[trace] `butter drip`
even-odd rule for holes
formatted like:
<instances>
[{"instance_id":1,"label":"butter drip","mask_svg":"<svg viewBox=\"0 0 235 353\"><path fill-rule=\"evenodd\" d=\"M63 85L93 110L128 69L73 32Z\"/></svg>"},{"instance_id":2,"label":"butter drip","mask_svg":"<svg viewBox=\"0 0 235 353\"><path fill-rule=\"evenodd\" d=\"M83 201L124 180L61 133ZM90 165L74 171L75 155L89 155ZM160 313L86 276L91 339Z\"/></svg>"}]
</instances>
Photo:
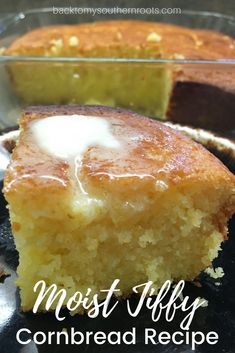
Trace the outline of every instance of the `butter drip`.
<instances>
[{"instance_id":1,"label":"butter drip","mask_svg":"<svg viewBox=\"0 0 235 353\"><path fill-rule=\"evenodd\" d=\"M106 119L94 116L74 115L63 115L59 116L51 116L31 123L31 130L36 143L46 153L55 157L68 161L74 173L79 188L83 195L88 195L82 184L79 176L79 172L81 167L84 154L89 147L100 146L112 149L120 148L120 143L114 136L111 130L111 126ZM48 178L48 175L43 177ZM49 178L54 178L53 176Z\"/></svg>"},{"instance_id":2,"label":"butter drip","mask_svg":"<svg viewBox=\"0 0 235 353\"><path fill-rule=\"evenodd\" d=\"M109 148L116 148L120 147L120 142L113 136L109 122L101 117L77 115L66 116L60 115L62 116L51 116L31 123L31 130L38 146L47 153L56 157L70 161L75 158L77 163L82 160L84 152L91 146L97 146L97 145Z\"/></svg>"}]
</instances>

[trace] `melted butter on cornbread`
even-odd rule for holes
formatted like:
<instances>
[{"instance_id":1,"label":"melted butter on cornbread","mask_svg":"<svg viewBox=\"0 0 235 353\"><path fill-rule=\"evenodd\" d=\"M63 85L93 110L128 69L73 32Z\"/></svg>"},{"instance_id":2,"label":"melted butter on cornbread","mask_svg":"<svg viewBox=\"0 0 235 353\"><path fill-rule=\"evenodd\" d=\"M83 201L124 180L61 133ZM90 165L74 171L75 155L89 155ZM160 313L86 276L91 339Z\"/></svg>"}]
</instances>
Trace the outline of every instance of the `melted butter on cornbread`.
<instances>
[{"instance_id":1,"label":"melted butter on cornbread","mask_svg":"<svg viewBox=\"0 0 235 353\"><path fill-rule=\"evenodd\" d=\"M74 115L62 115L48 116L41 120L35 120L30 123L30 128L33 138L40 149L53 157L61 159L69 163L70 171L77 187L74 195L73 204L76 210L92 205L95 207L100 207L104 206L103 201L89 192L84 184L86 184L83 179L81 171L86 163L84 162L85 156L88 151L92 153L95 159L100 160L113 158L113 160L119 159L125 155L126 159L131 152L141 140L145 140L146 136L139 134L138 137L135 133L127 133L127 136L119 136L117 140L115 130L116 121L107 117L89 116L73 114ZM145 178L156 179L151 173L147 173L143 170L139 171L132 170L128 172L118 171L112 171L98 171L94 174L99 177L107 177L111 180L123 178L136 178L141 179ZM156 190L160 191L165 189L169 186L162 180L156 180ZM41 177L46 179L50 178L60 182L60 180L52 175L42 175ZM96 147L101 147L98 152L96 151Z\"/></svg>"},{"instance_id":2,"label":"melted butter on cornbread","mask_svg":"<svg viewBox=\"0 0 235 353\"><path fill-rule=\"evenodd\" d=\"M109 148L116 148L120 147L120 143L114 136L111 131L109 122L103 118L92 116L87 116L77 115L65 116L53 116L45 118L42 120L35 121L31 123L31 129L38 145L45 151L54 156L71 161L71 159L81 160L84 152L91 146L100 145Z\"/></svg>"},{"instance_id":3,"label":"melted butter on cornbread","mask_svg":"<svg viewBox=\"0 0 235 353\"><path fill-rule=\"evenodd\" d=\"M105 117L78 115L72 115L48 116L41 120L31 121L30 127L34 140L40 149L53 157L59 158L67 161L72 169L75 170L76 178L79 179L80 167L82 168L85 155L89 149L95 160L107 160L108 156L119 160L123 155L126 159L141 141L148 141L144 133L137 136L135 132L126 131L126 135L115 137L117 132L116 129L118 124L114 120L109 117ZM138 170L138 172L134 170L127 172L122 170L118 171L98 171L94 174L98 175L107 175L110 179L121 178L127 178L136 177L140 179L147 177L155 179L153 174ZM103 147L97 151L94 147L99 147Z\"/></svg>"},{"instance_id":4,"label":"melted butter on cornbread","mask_svg":"<svg viewBox=\"0 0 235 353\"><path fill-rule=\"evenodd\" d=\"M113 135L108 121L100 117L92 116L76 115L66 116L62 115L58 116L49 116L42 120L35 121L31 123L31 129L36 142L42 150L51 155L68 161L74 171L79 187L83 194L87 194L79 177L79 171L82 164L83 155L89 147L100 145L107 148L118 148L121 146L119 141Z\"/></svg>"}]
</instances>

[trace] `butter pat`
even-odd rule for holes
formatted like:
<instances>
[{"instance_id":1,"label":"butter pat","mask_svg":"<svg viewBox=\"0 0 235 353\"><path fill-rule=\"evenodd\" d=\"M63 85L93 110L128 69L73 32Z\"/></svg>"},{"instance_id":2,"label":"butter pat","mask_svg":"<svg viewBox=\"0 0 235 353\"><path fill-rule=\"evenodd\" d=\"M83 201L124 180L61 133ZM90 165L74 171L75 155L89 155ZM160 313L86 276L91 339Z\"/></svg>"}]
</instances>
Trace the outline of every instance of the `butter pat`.
<instances>
[{"instance_id":1,"label":"butter pat","mask_svg":"<svg viewBox=\"0 0 235 353\"><path fill-rule=\"evenodd\" d=\"M43 150L47 153L56 157L68 160L75 158L81 160L84 153L89 147L98 145L109 148L116 148L120 147L119 141L113 136L110 125L108 121L99 117L76 115L66 116L53 116L44 118L44 119L32 122L30 127L37 144Z\"/></svg>"}]
</instances>

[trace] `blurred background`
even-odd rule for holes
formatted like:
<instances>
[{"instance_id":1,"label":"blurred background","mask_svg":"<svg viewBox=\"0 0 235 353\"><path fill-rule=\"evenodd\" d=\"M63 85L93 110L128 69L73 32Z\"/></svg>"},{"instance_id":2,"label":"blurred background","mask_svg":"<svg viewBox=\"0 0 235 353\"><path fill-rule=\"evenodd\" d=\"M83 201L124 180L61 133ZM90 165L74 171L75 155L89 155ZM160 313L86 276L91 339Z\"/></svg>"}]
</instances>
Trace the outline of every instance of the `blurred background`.
<instances>
[{"instance_id":1,"label":"blurred background","mask_svg":"<svg viewBox=\"0 0 235 353\"><path fill-rule=\"evenodd\" d=\"M118 6L123 7L152 7L152 6L161 8L166 7L179 7L182 9L219 12L228 15L235 16L235 0L127 0L67 0L0 0L0 15L3 16L7 13L12 12L16 12L23 11L27 9L56 6L62 7L75 6L80 7L84 6L89 7L99 7L103 6L108 7Z\"/></svg>"}]
</instances>

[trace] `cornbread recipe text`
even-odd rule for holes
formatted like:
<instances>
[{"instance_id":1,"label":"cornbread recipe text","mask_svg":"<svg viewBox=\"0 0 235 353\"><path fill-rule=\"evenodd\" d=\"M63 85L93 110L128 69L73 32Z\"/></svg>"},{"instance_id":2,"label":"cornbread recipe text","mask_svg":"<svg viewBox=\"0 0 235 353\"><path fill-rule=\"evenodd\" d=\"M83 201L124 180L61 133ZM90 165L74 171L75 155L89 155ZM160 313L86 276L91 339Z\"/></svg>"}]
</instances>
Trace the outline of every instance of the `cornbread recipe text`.
<instances>
[{"instance_id":1,"label":"cornbread recipe text","mask_svg":"<svg viewBox=\"0 0 235 353\"><path fill-rule=\"evenodd\" d=\"M105 319L109 316L120 302L116 299L114 304L110 302L113 295L118 296L117 293L121 291L116 287L120 281L119 279L115 279L109 289L103 289L99 292L107 294L104 300L100 302L98 299L98 293L92 294L91 288L88 288L85 296L80 292L78 291L68 299L66 289L63 288L58 290L57 285L53 284L47 288L45 281L41 280L36 283L34 287L34 292L38 293L36 301L32 312L36 314L40 306L42 303L46 311L49 311L53 302L56 302L55 316L59 321L63 321L65 318L60 311L65 307L70 311L75 313L79 310L86 311L88 316L91 318L96 318L100 313ZM197 297L193 302L189 304L189 297L185 296L183 300L177 300L181 297L185 284L184 280L179 281L173 290L167 303L162 304L165 297L170 293L172 281L167 280L157 293L153 287L153 282L151 281L133 287L133 293L140 294L137 306L133 308L128 298L127 301L127 309L130 316L136 317L144 305L147 309L151 311L152 322L157 322L164 314L166 320L169 322L173 320L177 311L180 310L186 314L180 324L180 328L184 330L188 330L197 309L204 304L204 301Z\"/></svg>"},{"instance_id":2,"label":"cornbread recipe text","mask_svg":"<svg viewBox=\"0 0 235 353\"><path fill-rule=\"evenodd\" d=\"M107 333L102 331L88 331L84 332L77 330L73 327L69 329L64 329L61 331L49 331L46 333L42 331L38 331L34 334L27 328L23 328L18 331L16 335L16 338L19 343L23 345L28 345L32 340L36 345L50 344L48 345L54 344L61 345L59 344L72 345L88 345L94 343L97 345L102 345L106 344L113 345L119 345L123 344L128 345L134 345L138 342L137 338L139 333L135 327L133 327L124 333L120 331L111 331ZM159 332L153 328L144 328L144 336L143 343L146 345L158 345L156 344L166 345L170 343L177 345L185 344L190 345L193 351L195 350L197 345L200 345L206 342L207 344L212 345L216 344L218 341L218 333L211 331L205 334L199 331L177 331L173 333L166 331Z\"/></svg>"},{"instance_id":3,"label":"cornbread recipe text","mask_svg":"<svg viewBox=\"0 0 235 353\"><path fill-rule=\"evenodd\" d=\"M124 332L120 331L111 331L107 332L101 331L80 331L73 327L65 328L60 331L51 331L45 332L41 331L33 332L27 328L22 328L17 331L16 336L17 342L23 345L27 345L32 341L38 345L48 344L82 345L96 344L99 345L107 344L112 345L134 345L140 340L136 338L140 334L145 345L166 345L170 343L177 345L185 344L190 346L193 351L197 348L195 347L204 343L211 345L215 345L219 340L218 334L214 331L204 333L200 331L189 331L193 318L197 309L205 303L202 299L196 298L193 302L189 303L189 296L182 297L182 293L185 286L185 281L181 280L172 288L172 283L169 279L163 285L156 293L151 280L147 282L133 287L133 293L139 294L139 298L137 303L133 308L133 304L128 298L126 302L128 314L133 317L137 317L141 310L144 306L151 311L152 322L156 322L164 315L167 322L171 322L174 318L177 311L180 310L186 314L181 321L179 330L172 332L156 330L156 328L147 327L142 329L133 327ZM47 288L45 281L41 280L35 284L34 290L37 294L37 298L32 312L37 313L39 307L42 303L46 311L50 310L52 303L56 302L55 316L60 321L64 320L66 316L62 316L61 309L65 307L71 312L81 312L81 307L91 319L101 315L106 319L115 309L121 301L110 299L121 294L118 288L119 279L115 279L109 288L99 291L105 294L105 298L101 303L98 299L99 293L92 293L91 288L88 288L85 297L81 292L77 291L72 297L68 297L65 288L58 289L56 283Z\"/></svg>"}]
</instances>

